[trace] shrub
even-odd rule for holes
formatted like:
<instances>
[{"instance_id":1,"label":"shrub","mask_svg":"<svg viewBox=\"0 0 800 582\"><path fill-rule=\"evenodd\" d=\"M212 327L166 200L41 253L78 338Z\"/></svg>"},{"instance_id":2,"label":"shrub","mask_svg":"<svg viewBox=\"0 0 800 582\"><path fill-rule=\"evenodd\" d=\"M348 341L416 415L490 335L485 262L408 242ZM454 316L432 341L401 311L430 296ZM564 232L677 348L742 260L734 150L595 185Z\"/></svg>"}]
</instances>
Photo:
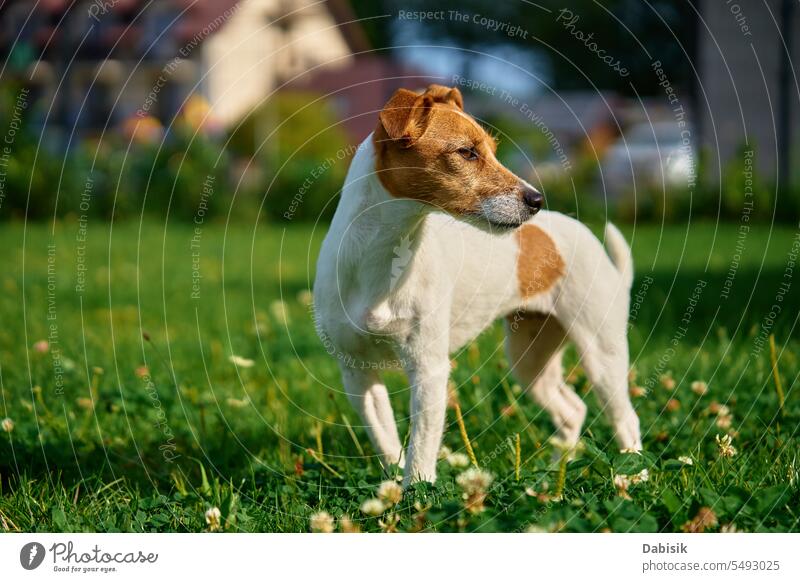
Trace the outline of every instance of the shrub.
<instances>
[{"instance_id":1,"label":"shrub","mask_svg":"<svg viewBox=\"0 0 800 582\"><path fill-rule=\"evenodd\" d=\"M333 199L343 184L353 149L330 102L312 93L289 91L280 93L249 115L231 135L231 148L237 154L252 158L264 171L255 188L257 194L263 201L263 211L270 217L285 220L315 220L321 215L328 219L336 208Z\"/></svg>"}]
</instances>

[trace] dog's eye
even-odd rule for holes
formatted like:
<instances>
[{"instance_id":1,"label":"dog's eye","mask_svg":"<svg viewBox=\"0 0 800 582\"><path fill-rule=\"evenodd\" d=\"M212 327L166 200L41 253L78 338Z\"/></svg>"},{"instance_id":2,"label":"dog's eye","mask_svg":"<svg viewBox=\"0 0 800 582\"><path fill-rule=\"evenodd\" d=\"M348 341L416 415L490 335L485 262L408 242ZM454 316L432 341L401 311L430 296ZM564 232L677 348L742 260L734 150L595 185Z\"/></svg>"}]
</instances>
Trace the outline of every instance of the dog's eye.
<instances>
[{"instance_id":1,"label":"dog's eye","mask_svg":"<svg viewBox=\"0 0 800 582\"><path fill-rule=\"evenodd\" d=\"M477 151L473 148L462 147L457 150L457 153L467 161L473 161L478 159L478 155Z\"/></svg>"}]
</instances>

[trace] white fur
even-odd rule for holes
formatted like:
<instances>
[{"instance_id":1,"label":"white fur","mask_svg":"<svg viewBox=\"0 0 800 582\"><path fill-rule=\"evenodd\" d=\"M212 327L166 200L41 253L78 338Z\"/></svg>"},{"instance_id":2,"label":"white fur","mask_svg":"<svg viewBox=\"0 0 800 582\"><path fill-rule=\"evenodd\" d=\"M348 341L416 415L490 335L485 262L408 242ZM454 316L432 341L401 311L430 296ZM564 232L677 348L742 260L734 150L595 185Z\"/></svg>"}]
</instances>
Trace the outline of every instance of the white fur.
<instances>
[{"instance_id":1,"label":"white fur","mask_svg":"<svg viewBox=\"0 0 800 582\"><path fill-rule=\"evenodd\" d=\"M499 317L507 316L507 346L511 367L537 403L548 411L561 437L571 444L577 443L587 407L562 378L561 353L567 337L576 344L585 368L612 423L621 448L640 449L639 422L627 396L628 349L626 335L631 269L630 251L618 231L612 227L606 230L614 265L599 242L584 225L562 214L542 211L531 220L552 238L566 265L564 276L549 290L525 300L520 294L517 273L519 247L513 230L495 231L476 227L413 200L392 197L375 175L375 157L371 135L361 144L353 160L334 219L319 256L314 292L317 329L330 352L339 359L345 391L360 415L382 462L404 464L405 484L419 480L435 481L436 463L444 426L451 353L470 341ZM411 430L405 460L385 384L381 380L379 370L397 362L406 370L411 386ZM549 319L529 314L549 314Z\"/></svg>"}]
</instances>

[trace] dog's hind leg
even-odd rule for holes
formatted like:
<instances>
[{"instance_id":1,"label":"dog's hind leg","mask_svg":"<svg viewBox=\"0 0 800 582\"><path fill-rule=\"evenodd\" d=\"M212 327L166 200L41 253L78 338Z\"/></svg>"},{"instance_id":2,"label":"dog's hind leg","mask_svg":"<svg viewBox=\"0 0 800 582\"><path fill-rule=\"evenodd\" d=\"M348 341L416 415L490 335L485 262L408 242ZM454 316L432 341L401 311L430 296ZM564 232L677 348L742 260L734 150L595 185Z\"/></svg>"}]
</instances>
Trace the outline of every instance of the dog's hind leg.
<instances>
[{"instance_id":1,"label":"dog's hind leg","mask_svg":"<svg viewBox=\"0 0 800 582\"><path fill-rule=\"evenodd\" d=\"M586 414L586 405L578 395L563 381L562 357L566 335L561 325L551 316L541 314L527 313L523 315L510 316L506 321L507 343L507 353L510 365L515 376L526 388L528 393L536 403L549 413L560 438L564 441L566 446L571 447L577 444Z\"/></svg>"},{"instance_id":2,"label":"dog's hind leg","mask_svg":"<svg viewBox=\"0 0 800 582\"><path fill-rule=\"evenodd\" d=\"M626 322L617 323L613 321L605 321L602 326L602 330L594 333L576 325L573 339L578 349L581 360L604 412L614 430L616 439L622 450L642 450L639 420L630 400L628 386L628 375L629 359L626 332Z\"/></svg>"},{"instance_id":3,"label":"dog's hind leg","mask_svg":"<svg viewBox=\"0 0 800 582\"><path fill-rule=\"evenodd\" d=\"M402 447L387 390L378 373L373 370L363 370L351 368L345 365L341 365L342 377L345 391L352 406L357 410L372 443L379 455L384 466L395 464L402 466L403 462Z\"/></svg>"}]
</instances>

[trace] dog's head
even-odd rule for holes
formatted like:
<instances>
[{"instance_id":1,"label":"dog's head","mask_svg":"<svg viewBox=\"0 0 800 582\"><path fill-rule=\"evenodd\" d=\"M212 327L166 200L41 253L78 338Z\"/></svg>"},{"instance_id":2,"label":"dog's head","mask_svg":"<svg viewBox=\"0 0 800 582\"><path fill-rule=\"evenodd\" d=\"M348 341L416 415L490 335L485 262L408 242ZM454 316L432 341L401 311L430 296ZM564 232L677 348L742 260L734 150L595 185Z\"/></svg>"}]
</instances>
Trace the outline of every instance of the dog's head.
<instances>
[{"instance_id":1,"label":"dog's head","mask_svg":"<svg viewBox=\"0 0 800 582\"><path fill-rule=\"evenodd\" d=\"M477 219L487 222L492 226L508 228L518 226L539 211L543 204L543 197L538 191L503 166L495 156L496 142L473 118L464 112L460 90L432 84L422 95L403 89L397 90L380 113L380 122L374 134L377 158L376 167L381 182L393 196L419 200L459 217Z\"/></svg>"}]
</instances>

